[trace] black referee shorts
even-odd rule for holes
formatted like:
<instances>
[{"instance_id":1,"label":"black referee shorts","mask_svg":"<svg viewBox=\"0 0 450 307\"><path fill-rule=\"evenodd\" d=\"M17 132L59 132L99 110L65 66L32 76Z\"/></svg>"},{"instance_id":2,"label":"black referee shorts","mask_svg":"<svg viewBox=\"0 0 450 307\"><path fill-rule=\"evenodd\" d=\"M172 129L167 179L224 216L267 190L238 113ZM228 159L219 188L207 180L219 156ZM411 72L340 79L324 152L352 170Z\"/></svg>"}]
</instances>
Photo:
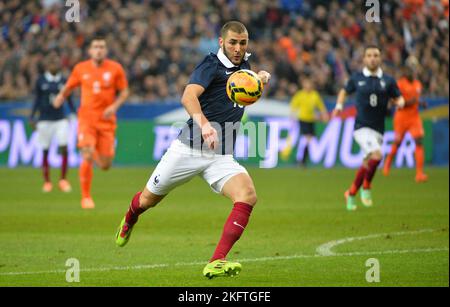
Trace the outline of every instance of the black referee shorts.
<instances>
[{"instance_id":1,"label":"black referee shorts","mask_svg":"<svg viewBox=\"0 0 450 307\"><path fill-rule=\"evenodd\" d=\"M310 135L315 136L315 123L313 122L307 122L299 120L300 126L300 131L301 135Z\"/></svg>"}]
</instances>

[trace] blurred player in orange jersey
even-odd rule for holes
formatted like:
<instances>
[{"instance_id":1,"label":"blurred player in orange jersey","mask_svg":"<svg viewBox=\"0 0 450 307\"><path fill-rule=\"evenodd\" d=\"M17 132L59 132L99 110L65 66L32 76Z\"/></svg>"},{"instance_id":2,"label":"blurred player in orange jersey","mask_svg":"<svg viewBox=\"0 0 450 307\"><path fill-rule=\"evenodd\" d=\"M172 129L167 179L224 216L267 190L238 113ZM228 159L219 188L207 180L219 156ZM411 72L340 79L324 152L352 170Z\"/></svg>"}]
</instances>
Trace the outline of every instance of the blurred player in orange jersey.
<instances>
[{"instance_id":1,"label":"blurred player in orange jersey","mask_svg":"<svg viewBox=\"0 0 450 307\"><path fill-rule=\"evenodd\" d=\"M90 59L79 63L75 66L67 82L55 99L53 103L55 107L59 107L63 104L66 97L77 87L81 87L81 103L78 113L78 144L83 160L80 166L79 175L82 195L81 206L86 209L95 207L91 194L91 185L93 174L93 161L102 169L106 170L110 168L115 154L115 146L116 112L129 96L128 84L124 70L120 64L107 58L107 50L106 41L103 37L99 36L92 39L89 48Z\"/></svg>"},{"instance_id":2,"label":"blurred player in orange jersey","mask_svg":"<svg viewBox=\"0 0 450 307\"><path fill-rule=\"evenodd\" d=\"M404 109L398 109L394 116L394 125L395 137L390 154L387 157L384 164L383 173L386 177L389 173L392 161L406 133L409 132L415 141L416 178L415 178L416 182L425 182L428 176L424 174L423 169L425 157L423 142L424 132L422 121L419 114L419 106L426 106L426 103L420 101L420 97L422 90L422 85L420 81L415 78L415 69L411 63L404 68L404 76L397 81L399 88L406 103Z\"/></svg>"}]
</instances>

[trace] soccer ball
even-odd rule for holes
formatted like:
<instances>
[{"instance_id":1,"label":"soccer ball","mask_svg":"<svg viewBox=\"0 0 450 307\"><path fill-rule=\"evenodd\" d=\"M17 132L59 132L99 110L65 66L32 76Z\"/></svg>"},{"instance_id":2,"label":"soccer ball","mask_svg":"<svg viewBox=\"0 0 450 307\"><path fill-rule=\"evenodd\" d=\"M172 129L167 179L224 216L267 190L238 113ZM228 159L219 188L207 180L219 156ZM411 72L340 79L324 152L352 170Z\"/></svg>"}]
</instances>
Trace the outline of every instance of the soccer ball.
<instances>
[{"instance_id":1,"label":"soccer ball","mask_svg":"<svg viewBox=\"0 0 450 307\"><path fill-rule=\"evenodd\" d=\"M227 94L231 101L238 104L242 106L246 106L250 105L254 103L261 97L264 87L262 82L258 75L254 71L242 69L233 73L229 78L227 82L226 88Z\"/></svg>"}]
</instances>

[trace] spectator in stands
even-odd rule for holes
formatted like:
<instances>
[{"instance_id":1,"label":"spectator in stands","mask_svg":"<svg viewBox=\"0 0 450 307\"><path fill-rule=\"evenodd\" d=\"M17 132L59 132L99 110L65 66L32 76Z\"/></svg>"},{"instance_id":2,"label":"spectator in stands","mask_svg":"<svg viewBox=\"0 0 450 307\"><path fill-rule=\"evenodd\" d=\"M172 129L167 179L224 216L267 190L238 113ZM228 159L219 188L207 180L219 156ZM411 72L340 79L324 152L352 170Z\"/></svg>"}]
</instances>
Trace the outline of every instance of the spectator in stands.
<instances>
[{"instance_id":1,"label":"spectator in stands","mask_svg":"<svg viewBox=\"0 0 450 307\"><path fill-rule=\"evenodd\" d=\"M363 7L347 0L263 0L241 1L215 0L206 1L146 0L116 0L104 1L80 0L80 23L70 23L65 20L66 8L62 2L53 0L29 1L25 4L19 0L0 0L0 101L20 99L31 97L31 87L39 74L39 66L46 54L55 49L60 55L63 73L68 73L75 63L81 60L87 43L94 34L100 30L109 34L107 38L110 46L110 57L119 61L127 70L132 91L131 100L138 102L149 100L177 101L181 93L179 84L186 78L186 74L207 52L215 51L220 24L231 19L239 19L246 23L252 35L251 50L255 67L275 64L271 85L266 95L288 100L299 76L305 74L311 75L319 92L324 95L334 95L342 86L351 70L359 69L364 44L376 44L386 46L386 73L395 74L398 67L403 65L408 56L413 55L420 59L423 67L418 76L423 82L426 95L448 96L449 0L432 1L408 0L382 3L382 25L365 22Z\"/></svg>"}]
</instances>

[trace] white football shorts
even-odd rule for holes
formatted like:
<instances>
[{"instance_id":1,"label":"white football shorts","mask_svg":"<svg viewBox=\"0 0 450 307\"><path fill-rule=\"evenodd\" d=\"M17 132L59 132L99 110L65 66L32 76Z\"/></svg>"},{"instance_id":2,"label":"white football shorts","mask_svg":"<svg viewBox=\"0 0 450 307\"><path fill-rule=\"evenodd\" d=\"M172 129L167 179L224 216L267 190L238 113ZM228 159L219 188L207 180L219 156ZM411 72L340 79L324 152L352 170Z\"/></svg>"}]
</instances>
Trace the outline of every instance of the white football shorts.
<instances>
[{"instance_id":1,"label":"white football shorts","mask_svg":"<svg viewBox=\"0 0 450 307\"><path fill-rule=\"evenodd\" d=\"M230 178L238 174L243 173L248 174L247 170L236 161L232 155L222 155L211 152L206 152L191 148L176 138L172 143L167 151L163 156L148 181L146 186L148 190L157 195L166 195L173 189L178 186L191 180L194 176L199 175L208 183L213 191L217 193L221 193L223 187Z\"/></svg>"},{"instance_id":2,"label":"white football shorts","mask_svg":"<svg viewBox=\"0 0 450 307\"><path fill-rule=\"evenodd\" d=\"M383 142L383 135L377 131L373 129L367 127L363 127L354 131L353 134L354 138L361 148L364 154L364 158L367 158L368 155L376 151L381 151Z\"/></svg>"},{"instance_id":3,"label":"white football shorts","mask_svg":"<svg viewBox=\"0 0 450 307\"><path fill-rule=\"evenodd\" d=\"M60 120L52 121L48 120L38 121L37 126L38 142L42 149L46 150L49 149L53 137L56 137L58 146L67 146L68 142L69 128L69 121L66 119L62 119Z\"/></svg>"}]
</instances>

